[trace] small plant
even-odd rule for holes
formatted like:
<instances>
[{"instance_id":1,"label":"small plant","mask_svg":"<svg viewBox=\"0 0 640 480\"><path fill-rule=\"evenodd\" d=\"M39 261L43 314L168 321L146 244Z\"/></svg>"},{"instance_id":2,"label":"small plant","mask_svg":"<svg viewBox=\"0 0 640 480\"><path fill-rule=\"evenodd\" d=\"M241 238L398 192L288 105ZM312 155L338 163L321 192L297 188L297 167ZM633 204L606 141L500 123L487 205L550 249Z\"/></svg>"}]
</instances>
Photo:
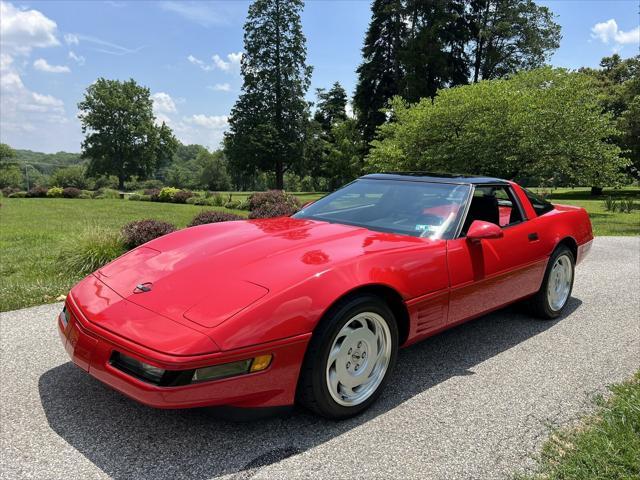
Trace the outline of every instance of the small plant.
<instances>
[{"instance_id":1,"label":"small plant","mask_svg":"<svg viewBox=\"0 0 640 480\"><path fill-rule=\"evenodd\" d=\"M11 187L3 187L1 191L3 196L6 197L8 197L13 193L20 191L20 189L19 188Z\"/></svg>"},{"instance_id":2,"label":"small plant","mask_svg":"<svg viewBox=\"0 0 640 480\"><path fill-rule=\"evenodd\" d=\"M62 269L69 273L86 275L100 268L124 253L125 249L121 235L116 231L94 226L87 229L78 236L73 236L62 248L58 260Z\"/></svg>"},{"instance_id":3,"label":"small plant","mask_svg":"<svg viewBox=\"0 0 640 480\"><path fill-rule=\"evenodd\" d=\"M294 196L286 193L280 190L269 190L271 191L255 193L249 197L248 204L250 211L249 218L268 218L282 216L289 216L301 209L301 202Z\"/></svg>"},{"instance_id":4,"label":"small plant","mask_svg":"<svg viewBox=\"0 0 640 480\"><path fill-rule=\"evenodd\" d=\"M18 192L14 192L9 195L9 198L24 198L27 196L27 192L21 191L16 191Z\"/></svg>"},{"instance_id":5,"label":"small plant","mask_svg":"<svg viewBox=\"0 0 640 480\"><path fill-rule=\"evenodd\" d=\"M210 202L211 200L211 205L216 206L223 206L224 202L224 198L223 197L220 193L214 192L209 195Z\"/></svg>"},{"instance_id":6,"label":"small plant","mask_svg":"<svg viewBox=\"0 0 640 480\"><path fill-rule=\"evenodd\" d=\"M203 211L196 215L193 219L188 226L191 227L205 224L239 220L243 218L233 213L222 212L218 211Z\"/></svg>"},{"instance_id":7,"label":"small plant","mask_svg":"<svg viewBox=\"0 0 640 480\"><path fill-rule=\"evenodd\" d=\"M636 208L634 200L631 198L628 198L620 200L619 205L619 211L622 213L632 213L635 208Z\"/></svg>"},{"instance_id":8,"label":"small plant","mask_svg":"<svg viewBox=\"0 0 640 480\"><path fill-rule=\"evenodd\" d=\"M603 205L606 211L615 212L618 208L618 201L609 195L603 202Z\"/></svg>"},{"instance_id":9,"label":"small plant","mask_svg":"<svg viewBox=\"0 0 640 480\"><path fill-rule=\"evenodd\" d=\"M157 198L158 201L163 202L173 202L175 197L176 193L180 192L180 189L172 187L163 187L159 192Z\"/></svg>"},{"instance_id":10,"label":"small plant","mask_svg":"<svg viewBox=\"0 0 640 480\"><path fill-rule=\"evenodd\" d=\"M124 244L127 248L134 248L157 238L175 231L176 227L169 223L152 219L144 219L146 220L135 221L128 223L123 226L121 231Z\"/></svg>"},{"instance_id":11,"label":"small plant","mask_svg":"<svg viewBox=\"0 0 640 480\"><path fill-rule=\"evenodd\" d=\"M180 190L174 194L172 201L175 203L186 203L187 200L194 196L194 195L191 191L187 190Z\"/></svg>"},{"instance_id":12,"label":"small plant","mask_svg":"<svg viewBox=\"0 0 640 480\"><path fill-rule=\"evenodd\" d=\"M139 201L151 201L151 196L149 195L140 195Z\"/></svg>"},{"instance_id":13,"label":"small plant","mask_svg":"<svg viewBox=\"0 0 640 480\"><path fill-rule=\"evenodd\" d=\"M62 196L65 198L78 198L81 193L81 190L77 188L73 187L67 187L63 189Z\"/></svg>"},{"instance_id":14,"label":"small plant","mask_svg":"<svg viewBox=\"0 0 640 480\"><path fill-rule=\"evenodd\" d=\"M134 193L128 196L128 200L134 201L138 201L141 199L141 195L136 193Z\"/></svg>"},{"instance_id":15,"label":"small plant","mask_svg":"<svg viewBox=\"0 0 640 480\"><path fill-rule=\"evenodd\" d=\"M52 198L58 198L62 197L63 193L63 188L59 187L51 187L47 192L46 196Z\"/></svg>"},{"instance_id":16,"label":"small plant","mask_svg":"<svg viewBox=\"0 0 640 480\"><path fill-rule=\"evenodd\" d=\"M160 189L158 188L148 188L143 191L143 194L151 197L152 196L158 196Z\"/></svg>"},{"instance_id":17,"label":"small plant","mask_svg":"<svg viewBox=\"0 0 640 480\"><path fill-rule=\"evenodd\" d=\"M48 189L45 187L39 186L35 186L37 187L32 187L27 193L27 197L32 198L39 198L46 197L47 195Z\"/></svg>"},{"instance_id":18,"label":"small plant","mask_svg":"<svg viewBox=\"0 0 640 480\"><path fill-rule=\"evenodd\" d=\"M92 192L88 190L81 190L81 191L77 198L80 199L93 199L93 192Z\"/></svg>"},{"instance_id":19,"label":"small plant","mask_svg":"<svg viewBox=\"0 0 640 480\"><path fill-rule=\"evenodd\" d=\"M99 199L119 199L120 197L120 193L118 190L107 188L102 188L95 192L94 197L94 198Z\"/></svg>"}]
</instances>

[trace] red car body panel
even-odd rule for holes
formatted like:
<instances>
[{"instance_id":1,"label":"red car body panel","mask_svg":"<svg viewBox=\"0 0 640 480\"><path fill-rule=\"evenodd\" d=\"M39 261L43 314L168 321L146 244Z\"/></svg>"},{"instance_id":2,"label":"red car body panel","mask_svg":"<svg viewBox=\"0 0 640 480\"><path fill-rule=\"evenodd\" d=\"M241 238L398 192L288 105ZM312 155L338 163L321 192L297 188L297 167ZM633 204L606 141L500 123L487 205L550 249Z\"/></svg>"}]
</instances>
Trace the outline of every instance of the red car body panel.
<instances>
[{"instance_id":1,"label":"red car body panel","mask_svg":"<svg viewBox=\"0 0 640 480\"><path fill-rule=\"evenodd\" d=\"M581 261L593 238L588 217L584 209L556 205L553 211L537 216L523 189L511 184L527 220L503 229L503 237L474 243L463 238L436 240L369 230L365 228L285 217L274 219L227 222L188 228L160 238L131 251L83 280L71 290L66 306L71 315L68 323L58 319L61 338L73 361L96 378L137 401L162 409L222 405L261 407L293 404L299 372L308 342L318 322L333 304L354 290L373 287L385 289L400 298L408 315L403 345L407 345L535 293L540 288L549 256L561 240L577 246L577 262ZM113 350L165 370L187 370L251 358L266 353L274 356L267 370L226 379L174 387L160 387L141 381L110 365ZM508 219L510 209L500 211L501 223ZM152 284L152 291L142 292L139 284Z\"/></svg>"}]
</instances>

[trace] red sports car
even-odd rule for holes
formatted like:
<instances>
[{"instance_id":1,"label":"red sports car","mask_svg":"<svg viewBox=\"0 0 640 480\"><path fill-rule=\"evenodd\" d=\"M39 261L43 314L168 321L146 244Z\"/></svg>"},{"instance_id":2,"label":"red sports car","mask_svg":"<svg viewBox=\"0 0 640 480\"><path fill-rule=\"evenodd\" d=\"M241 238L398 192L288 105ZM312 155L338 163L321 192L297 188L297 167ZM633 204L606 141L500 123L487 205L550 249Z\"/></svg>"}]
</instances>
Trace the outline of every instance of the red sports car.
<instances>
[{"instance_id":1,"label":"red sports car","mask_svg":"<svg viewBox=\"0 0 640 480\"><path fill-rule=\"evenodd\" d=\"M377 174L364 176L289 217L210 224L186 229L161 237L129 252L81 281L71 291L58 321L61 339L73 361L99 380L141 403L162 408L217 406L278 408L299 403L326 417L345 418L365 410L378 397L392 373L398 349L513 302L525 301L532 314L545 319L559 317L571 294L575 265L585 257L593 238L589 217L583 208L550 204L512 182L493 178L415 174Z\"/></svg>"}]
</instances>

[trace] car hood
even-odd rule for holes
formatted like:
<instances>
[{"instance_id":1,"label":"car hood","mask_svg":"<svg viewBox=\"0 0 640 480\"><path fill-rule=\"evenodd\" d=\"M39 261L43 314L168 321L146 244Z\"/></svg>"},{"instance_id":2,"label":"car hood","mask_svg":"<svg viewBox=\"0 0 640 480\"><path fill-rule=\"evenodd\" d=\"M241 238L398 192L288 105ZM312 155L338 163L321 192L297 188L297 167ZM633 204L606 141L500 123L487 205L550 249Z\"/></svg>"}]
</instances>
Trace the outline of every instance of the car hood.
<instances>
[{"instance_id":1,"label":"car hood","mask_svg":"<svg viewBox=\"0 0 640 480\"><path fill-rule=\"evenodd\" d=\"M317 273L331 268L336 263L384 249L397 248L420 241L416 238L375 232L357 227L285 217L275 219L223 222L184 229L157 239L133 250L96 272L99 279L128 301L181 323L206 329L213 328L265 297L287 288Z\"/></svg>"}]
</instances>

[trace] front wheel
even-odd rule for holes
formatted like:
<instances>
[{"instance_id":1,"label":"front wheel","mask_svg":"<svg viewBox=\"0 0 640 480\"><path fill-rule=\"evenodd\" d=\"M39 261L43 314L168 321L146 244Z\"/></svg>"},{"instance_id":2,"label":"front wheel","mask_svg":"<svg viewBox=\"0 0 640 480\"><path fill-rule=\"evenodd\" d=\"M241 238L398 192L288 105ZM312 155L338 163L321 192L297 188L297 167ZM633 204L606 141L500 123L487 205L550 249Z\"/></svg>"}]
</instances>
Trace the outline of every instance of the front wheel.
<instances>
[{"instance_id":1,"label":"front wheel","mask_svg":"<svg viewBox=\"0 0 640 480\"><path fill-rule=\"evenodd\" d=\"M539 291L529 300L529 304L534 314L539 317L545 319L554 319L561 315L562 311L571 295L574 280L575 260L573 254L570 249L561 244L554 252L550 258L542 285Z\"/></svg>"},{"instance_id":2,"label":"front wheel","mask_svg":"<svg viewBox=\"0 0 640 480\"><path fill-rule=\"evenodd\" d=\"M393 314L386 304L376 297L369 295L362 295L341 303L330 312L318 327L310 343L301 375L298 395L300 402L317 413L326 417L337 419L353 416L368 408L380 394L395 364L398 347L398 329Z\"/></svg>"}]
</instances>

